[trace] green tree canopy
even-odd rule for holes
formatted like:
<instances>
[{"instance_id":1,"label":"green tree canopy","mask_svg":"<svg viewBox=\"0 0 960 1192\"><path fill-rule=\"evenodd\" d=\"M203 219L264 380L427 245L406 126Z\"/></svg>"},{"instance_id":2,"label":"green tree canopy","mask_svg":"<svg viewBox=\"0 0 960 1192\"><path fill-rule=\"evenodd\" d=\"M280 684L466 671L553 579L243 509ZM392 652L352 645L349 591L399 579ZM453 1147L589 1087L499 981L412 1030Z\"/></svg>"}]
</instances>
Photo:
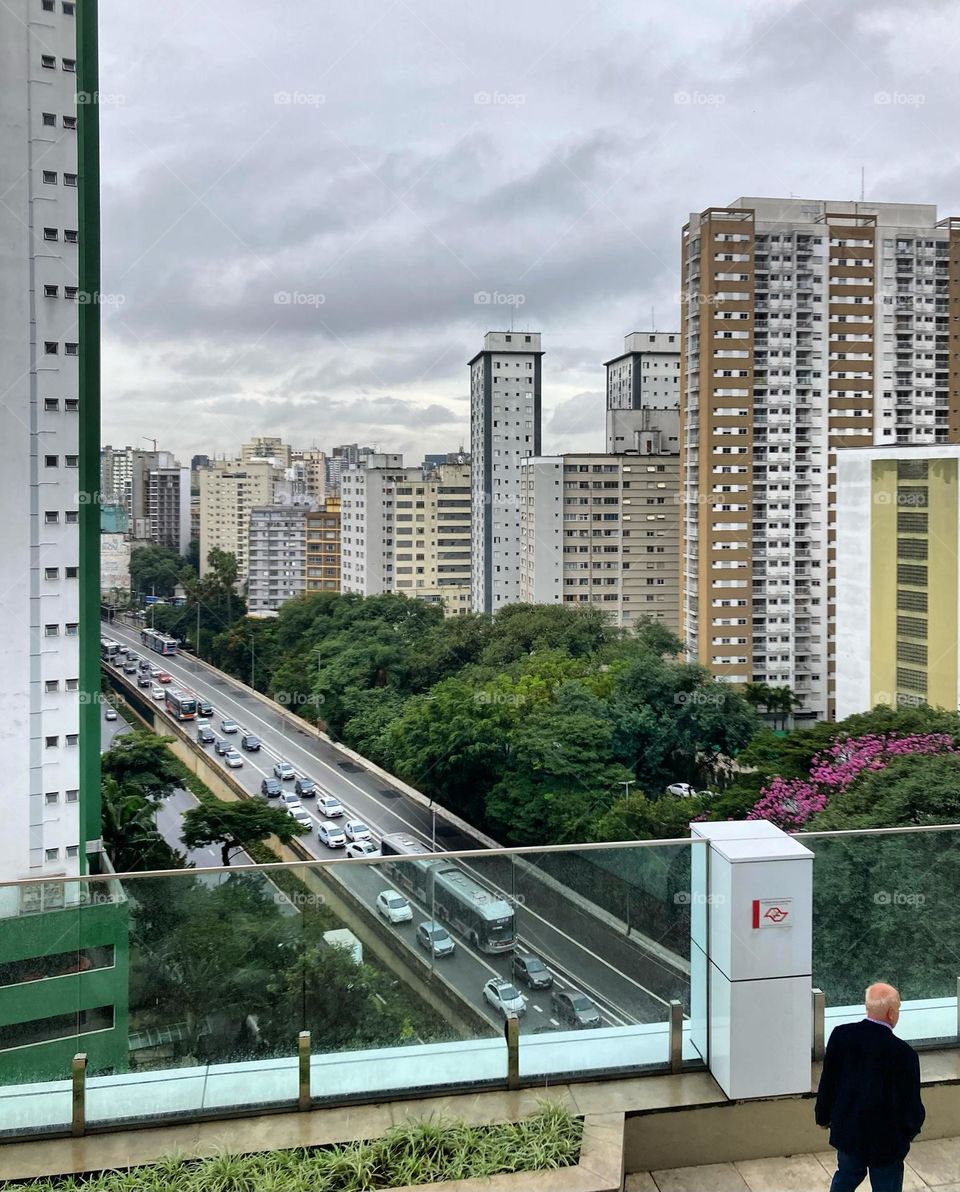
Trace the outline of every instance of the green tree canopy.
<instances>
[{"instance_id":1,"label":"green tree canopy","mask_svg":"<svg viewBox=\"0 0 960 1192\"><path fill-rule=\"evenodd\" d=\"M168 597L173 595L184 566L184 559L176 552L167 548L156 546L143 546L132 549L129 568L132 590L141 594Z\"/></svg>"},{"instance_id":2,"label":"green tree canopy","mask_svg":"<svg viewBox=\"0 0 960 1192\"><path fill-rule=\"evenodd\" d=\"M231 802L225 802L216 806L202 804L185 812L183 819L182 841L188 850L214 845L220 847L222 864L228 866L233 858L244 846L274 836L284 844L296 837L310 833L309 827L300 824L286 811L258 801Z\"/></svg>"}]
</instances>

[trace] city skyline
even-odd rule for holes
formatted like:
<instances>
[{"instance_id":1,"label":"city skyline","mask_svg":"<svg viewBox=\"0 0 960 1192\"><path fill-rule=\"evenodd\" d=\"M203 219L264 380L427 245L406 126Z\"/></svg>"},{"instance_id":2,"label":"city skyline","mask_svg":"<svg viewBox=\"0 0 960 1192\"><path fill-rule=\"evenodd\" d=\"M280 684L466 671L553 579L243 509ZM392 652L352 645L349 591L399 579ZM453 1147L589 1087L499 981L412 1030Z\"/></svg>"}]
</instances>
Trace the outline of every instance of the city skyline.
<instances>
[{"instance_id":1,"label":"city skyline","mask_svg":"<svg viewBox=\"0 0 960 1192\"><path fill-rule=\"evenodd\" d=\"M679 326L679 229L691 211L747 193L858 198L863 166L866 200L937 202L943 211L960 210L960 185L946 126L954 85L944 69L953 34L935 5L912 6L908 33L897 5L832 8L741 6L737 23L704 3L676 16L534 6L508 16L510 38L499 35L499 20L423 7L365 11L336 5L320 18L297 4L278 33L266 11L208 6L200 14L176 4L165 13L108 3L102 8L105 213L104 424L106 442L157 436L182 456L194 442L239 441L272 429L289 441L375 441L382 451L442 450L468 419L468 388L462 366L489 328L540 329L544 335L544 433L553 450L602 450L603 362L622 333ZM176 417L184 402L193 408L189 426ZM230 54L207 54L223 42Z\"/></svg>"}]
</instances>

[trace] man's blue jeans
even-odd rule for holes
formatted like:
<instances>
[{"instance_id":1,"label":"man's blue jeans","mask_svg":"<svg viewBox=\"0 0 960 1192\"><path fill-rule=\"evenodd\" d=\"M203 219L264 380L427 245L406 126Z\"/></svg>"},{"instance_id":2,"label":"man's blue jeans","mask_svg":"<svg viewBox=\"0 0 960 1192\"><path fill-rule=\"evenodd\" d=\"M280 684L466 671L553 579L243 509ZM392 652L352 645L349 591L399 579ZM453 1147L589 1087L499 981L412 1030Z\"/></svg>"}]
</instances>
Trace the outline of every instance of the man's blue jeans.
<instances>
[{"instance_id":1,"label":"man's blue jeans","mask_svg":"<svg viewBox=\"0 0 960 1192\"><path fill-rule=\"evenodd\" d=\"M854 1192L868 1174L868 1167L859 1159L844 1152L837 1152L838 1167L830 1187L830 1192ZM881 1166L870 1166L869 1171L872 1192L902 1192L903 1182L903 1161Z\"/></svg>"}]
</instances>

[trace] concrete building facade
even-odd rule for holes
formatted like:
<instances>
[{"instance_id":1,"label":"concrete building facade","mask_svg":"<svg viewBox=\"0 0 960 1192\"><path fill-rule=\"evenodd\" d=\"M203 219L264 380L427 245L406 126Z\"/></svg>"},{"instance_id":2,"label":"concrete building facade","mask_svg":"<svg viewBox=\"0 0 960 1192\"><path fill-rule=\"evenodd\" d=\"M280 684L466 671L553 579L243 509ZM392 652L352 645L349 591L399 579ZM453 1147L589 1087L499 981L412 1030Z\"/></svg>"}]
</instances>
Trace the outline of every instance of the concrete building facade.
<instances>
[{"instance_id":1,"label":"concrete building facade","mask_svg":"<svg viewBox=\"0 0 960 1192\"><path fill-rule=\"evenodd\" d=\"M305 588L307 592L331 591L338 592L341 587L341 521L340 498L328 497L322 508L308 510L306 517L306 567Z\"/></svg>"},{"instance_id":2,"label":"concrete building facade","mask_svg":"<svg viewBox=\"0 0 960 1192\"><path fill-rule=\"evenodd\" d=\"M247 602L250 615L261 615L276 612L284 602L305 592L306 562L306 530L308 511L303 505L282 504L255 507L250 511Z\"/></svg>"},{"instance_id":3,"label":"concrete building facade","mask_svg":"<svg viewBox=\"0 0 960 1192\"><path fill-rule=\"evenodd\" d=\"M243 464L238 461L215 461L210 467L199 472L200 486L200 557L201 575L209 569L208 556L212 549L217 548L232 553L237 558L239 579L242 583L248 575L248 556L250 512L254 507L272 504L277 470L269 461Z\"/></svg>"},{"instance_id":4,"label":"concrete building facade","mask_svg":"<svg viewBox=\"0 0 960 1192\"><path fill-rule=\"evenodd\" d=\"M688 654L727 681L790 686L801 698L800 718L830 717L836 708L832 674L835 631L835 476L839 454L851 447L956 441L960 427L960 374L948 364L960 343L960 220L939 220L934 206L743 198L730 205L692 215L682 235L683 336L681 370L683 541L682 627Z\"/></svg>"},{"instance_id":5,"label":"concrete building facade","mask_svg":"<svg viewBox=\"0 0 960 1192\"><path fill-rule=\"evenodd\" d=\"M838 453L836 514L836 714L838 719L882 704L894 707L924 704L955 711L960 702L960 445L855 448Z\"/></svg>"},{"instance_id":6,"label":"concrete building facade","mask_svg":"<svg viewBox=\"0 0 960 1192\"><path fill-rule=\"evenodd\" d=\"M279 436L259 436L241 445L240 460L245 464L257 461L269 460L275 463L278 467L285 468L290 466L292 451L291 447L283 442Z\"/></svg>"},{"instance_id":7,"label":"concrete building facade","mask_svg":"<svg viewBox=\"0 0 960 1192\"><path fill-rule=\"evenodd\" d=\"M522 567L520 465L523 458L541 454L541 397L542 355L540 333L491 331L485 334L483 349L469 361L470 375L473 539L472 554L472 610L490 613L520 599Z\"/></svg>"}]
</instances>

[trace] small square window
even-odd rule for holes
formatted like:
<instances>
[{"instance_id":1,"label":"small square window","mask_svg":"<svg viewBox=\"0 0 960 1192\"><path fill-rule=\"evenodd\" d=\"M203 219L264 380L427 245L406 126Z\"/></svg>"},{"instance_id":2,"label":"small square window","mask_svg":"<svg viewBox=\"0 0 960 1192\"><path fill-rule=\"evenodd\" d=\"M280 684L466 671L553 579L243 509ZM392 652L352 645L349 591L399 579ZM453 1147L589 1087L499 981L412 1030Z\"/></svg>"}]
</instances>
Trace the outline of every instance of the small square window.
<instances>
[{"instance_id":1,"label":"small square window","mask_svg":"<svg viewBox=\"0 0 960 1192\"><path fill-rule=\"evenodd\" d=\"M56 65L56 58L52 55L41 55L41 66L46 69L55 69Z\"/></svg>"},{"instance_id":2,"label":"small square window","mask_svg":"<svg viewBox=\"0 0 960 1192\"><path fill-rule=\"evenodd\" d=\"M44 519L46 524L59 524L59 513L56 511L45 511Z\"/></svg>"},{"instance_id":3,"label":"small square window","mask_svg":"<svg viewBox=\"0 0 960 1192\"><path fill-rule=\"evenodd\" d=\"M50 791L45 793L45 803L48 805L58 805L60 800L59 797L59 792L55 791Z\"/></svg>"},{"instance_id":4,"label":"small square window","mask_svg":"<svg viewBox=\"0 0 960 1192\"><path fill-rule=\"evenodd\" d=\"M47 297L51 297L55 298L59 296L59 286L52 284L44 284L44 295Z\"/></svg>"},{"instance_id":5,"label":"small square window","mask_svg":"<svg viewBox=\"0 0 960 1192\"><path fill-rule=\"evenodd\" d=\"M65 0L62 4L62 11L64 15L73 16L75 13L75 4L70 0Z\"/></svg>"},{"instance_id":6,"label":"small square window","mask_svg":"<svg viewBox=\"0 0 960 1192\"><path fill-rule=\"evenodd\" d=\"M78 468L78 455L66 455L64 458L65 467Z\"/></svg>"},{"instance_id":7,"label":"small square window","mask_svg":"<svg viewBox=\"0 0 960 1192\"><path fill-rule=\"evenodd\" d=\"M67 566L65 569L65 577L68 579L74 579L78 577L78 566Z\"/></svg>"},{"instance_id":8,"label":"small square window","mask_svg":"<svg viewBox=\"0 0 960 1192\"><path fill-rule=\"evenodd\" d=\"M49 170L42 170L42 179L44 184L52 185L56 185L58 180L57 172Z\"/></svg>"},{"instance_id":9,"label":"small square window","mask_svg":"<svg viewBox=\"0 0 960 1192\"><path fill-rule=\"evenodd\" d=\"M43 112L42 115L42 123L44 127L56 127L56 114Z\"/></svg>"},{"instance_id":10,"label":"small square window","mask_svg":"<svg viewBox=\"0 0 960 1192\"><path fill-rule=\"evenodd\" d=\"M48 412L55 412L59 411L59 399L55 398L44 398L44 409Z\"/></svg>"},{"instance_id":11,"label":"small square window","mask_svg":"<svg viewBox=\"0 0 960 1192\"><path fill-rule=\"evenodd\" d=\"M57 467L59 462L59 457L55 455L45 455L44 459L46 467Z\"/></svg>"},{"instance_id":12,"label":"small square window","mask_svg":"<svg viewBox=\"0 0 960 1192\"><path fill-rule=\"evenodd\" d=\"M59 741L59 737L55 735L45 737L45 744L46 748L54 748L58 746Z\"/></svg>"},{"instance_id":13,"label":"small square window","mask_svg":"<svg viewBox=\"0 0 960 1192\"><path fill-rule=\"evenodd\" d=\"M45 637L53 637L59 635L59 626L56 624L45 624Z\"/></svg>"},{"instance_id":14,"label":"small square window","mask_svg":"<svg viewBox=\"0 0 960 1192\"><path fill-rule=\"evenodd\" d=\"M45 681L45 692L59 692L59 680L54 679Z\"/></svg>"},{"instance_id":15,"label":"small square window","mask_svg":"<svg viewBox=\"0 0 960 1192\"><path fill-rule=\"evenodd\" d=\"M65 524L78 524L79 518L78 511L74 510L65 511Z\"/></svg>"},{"instance_id":16,"label":"small square window","mask_svg":"<svg viewBox=\"0 0 960 1192\"><path fill-rule=\"evenodd\" d=\"M48 580L57 580L59 577L59 567L45 567L45 578Z\"/></svg>"},{"instance_id":17,"label":"small square window","mask_svg":"<svg viewBox=\"0 0 960 1192\"><path fill-rule=\"evenodd\" d=\"M75 691L79 689L79 678L68 678L65 682L66 691Z\"/></svg>"},{"instance_id":18,"label":"small square window","mask_svg":"<svg viewBox=\"0 0 960 1192\"><path fill-rule=\"evenodd\" d=\"M66 623L65 630L67 636L77 636L78 632L78 623Z\"/></svg>"},{"instance_id":19,"label":"small square window","mask_svg":"<svg viewBox=\"0 0 960 1192\"><path fill-rule=\"evenodd\" d=\"M55 11L55 0L41 0L41 6L43 11L51 12Z\"/></svg>"},{"instance_id":20,"label":"small square window","mask_svg":"<svg viewBox=\"0 0 960 1192\"><path fill-rule=\"evenodd\" d=\"M78 243L78 234L77 230L67 229L64 232L64 238L67 243Z\"/></svg>"},{"instance_id":21,"label":"small square window","mask_svg":"<svg viewBox=\"0 0 960 1192\"><path fill-rule=\"evenodd\" d=\"M43 231L44 239L46 241L52 241L54 242L58 241L58 229L50 227L45 227Z\"/></svg>"},{"instance_id":22,"label":"small square window","mask_svg":"<svg viewBox=\"0 0 960 1192\"><path fill-rule=\"evenodd\" d=\"M79 845L70 845L66 846L65 853L67 858L76 858L78 854Z\"/></svg>"},{"instance_id":23,"label":"small square window","mask_svg":"<svg viewBox=\"0 0 960 1192\"><path fill-rule=\"evenodd\" d=\"M75 72L76 66L75 60L73 59L64 58L62 61L62 69L66 72Z\"/></svg>"},{"instance_id":24,"label":"small square window","mask_svg":"<svg viewBox=\"0 0 960 1192\"><path fill-rule=\"evenodd\" d=\"M77 126L77 117L65 115L62 118L63 127L69 130L76 130Z\"/></svg>"},{"instance_id":25,"label":"small square window","mask_svg":"<svg viewBox=\"0 0 960 1192\"><path fill-rule=\"evenodd\" d=\"M44 341L44 353L51 355L58 354L59 346L56 341Z\"/></svg>"},{"instance_id":26,"label":"small square window","mask_svg":"<svg viewBox=\"0 0 960 1192\"><path fill-rule=\"evenodd\" d=\"M68 412L77 412L79 408L79 398L66 398L64 403L65 411Z\"/></svg>"},{"instance_id":27,"label":"small square window","mask_svg":"<svg viewBox=\"0 0 960 1192\"><path fill-rule=\"evenodd\" d=\"M78 746L79 734L75 733L66 734L65 741L67 746Z\"/></svg>"},{"instance_id":28,"label":"small square window","mask_svg":"<svg viewBox=\"0 0 960 1192\"><path fill-rule=\"evenodd\" d=\"M68 789L65 793L65 799L66 803L75 803L79 801L79 789Z\"/></svg>"},{"instance_id":29,"label":"small square window","mask_svg":"<svg viewBox=\"0 0 960 1192\"><path fill-rule=\"evenodd\" d=\"M64 286L64 297L69 300L74 300L77 298L78 290L78 286Z\"/></svg>"},{"instance_id":30,"label":"small square window","mask_svg":"<svg viewBox=\"0 0 960 1192\"><path fill-rule=\"evenodd\" d=\"M47 848L45 851L45 860L49 862L59 860L59 848Z\"/></svg>"},{"instance_id":31,"label":"small square window","mask_svg":"<svg viewBox=\"0 0 960 1192\"><path fill-rule=\"evenodd\" d=\"M65 354L69 356L78 356L79 346L78 342L65 342Z\"/></svg>"},{"instance_id":32,"label":"small square window","mask_svg":"<svg viewBox=\"0 0 960 1192\"><path fill-rule=\"evenodd\" d=\"M77 187L78 177L76 173L71 173L65 172L63 176L63 185L70 187Z\"/></svg>"}]
</instances>

